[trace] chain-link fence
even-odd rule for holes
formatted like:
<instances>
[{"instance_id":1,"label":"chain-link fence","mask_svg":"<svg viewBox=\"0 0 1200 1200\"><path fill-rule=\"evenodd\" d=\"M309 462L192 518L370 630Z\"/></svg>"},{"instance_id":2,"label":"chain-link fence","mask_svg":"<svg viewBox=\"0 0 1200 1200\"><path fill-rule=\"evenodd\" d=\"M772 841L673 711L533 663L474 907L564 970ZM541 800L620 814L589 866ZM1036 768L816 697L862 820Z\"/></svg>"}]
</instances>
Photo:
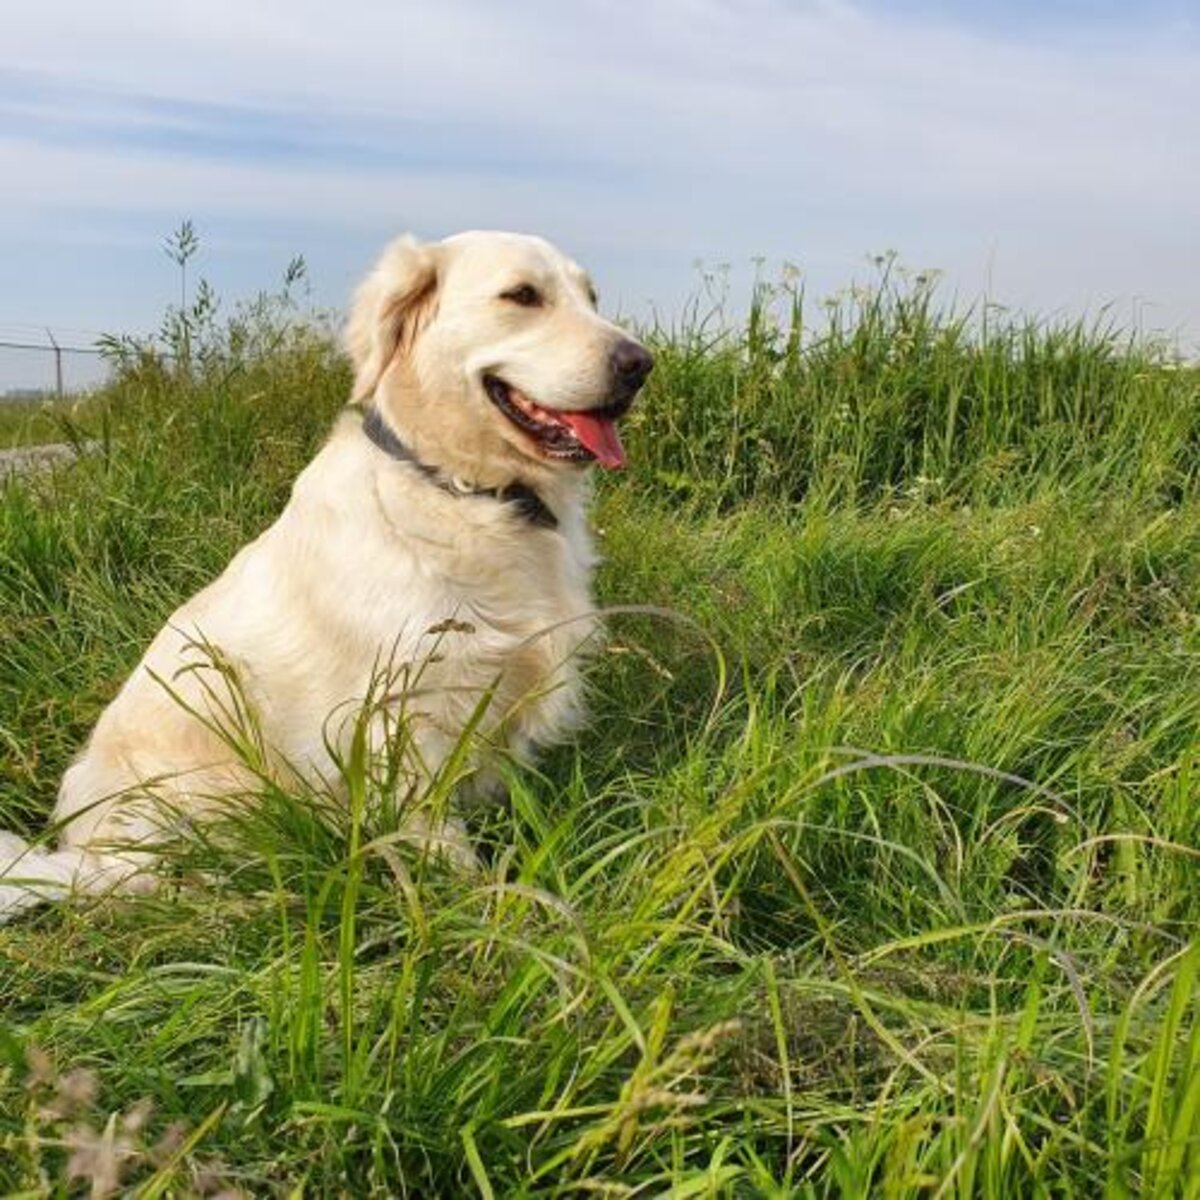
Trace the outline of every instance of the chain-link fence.
<instances>
[{"instance_id":1,"label":"chain-link fence","mask_svg":"<svg viewBox=\"0 0 1200 1200\"><path fill-rule=\"evenodd\" d=\"M0 400L52 398L87 391L104 383L109 375L109 365L96 348L60 341L51 331L47 331L43 340L33 337L0 338Z\"/></svg>"}]
</instances>

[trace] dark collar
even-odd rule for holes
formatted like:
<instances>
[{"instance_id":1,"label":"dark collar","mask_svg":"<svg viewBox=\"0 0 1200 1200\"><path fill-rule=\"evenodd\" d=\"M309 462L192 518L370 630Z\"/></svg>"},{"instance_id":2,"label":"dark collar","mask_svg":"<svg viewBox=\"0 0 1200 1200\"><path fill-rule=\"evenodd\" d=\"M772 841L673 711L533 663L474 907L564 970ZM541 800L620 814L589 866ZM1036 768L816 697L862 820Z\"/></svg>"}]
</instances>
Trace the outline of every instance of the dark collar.
<instances>
[{"instance_id":1,"label":"dark collar","mask_svg":"<svg viewBox=\"0 0 1200 1200\"><path fill-rule=\"evenodd\" d=\"M517 513L530 524L538 528L557 529L558 521L554 514L537 493L525 484L515 482L504 487L488 489L461 486L445 477L438 469L422 462L385 421L377 408L369 402L364 405L348 406L362 414L362 429L366 436L380 449L394 459L409 464L433 484L448 494L458 497L484 496L514 506Z\"/></svg>"}]
</instances>

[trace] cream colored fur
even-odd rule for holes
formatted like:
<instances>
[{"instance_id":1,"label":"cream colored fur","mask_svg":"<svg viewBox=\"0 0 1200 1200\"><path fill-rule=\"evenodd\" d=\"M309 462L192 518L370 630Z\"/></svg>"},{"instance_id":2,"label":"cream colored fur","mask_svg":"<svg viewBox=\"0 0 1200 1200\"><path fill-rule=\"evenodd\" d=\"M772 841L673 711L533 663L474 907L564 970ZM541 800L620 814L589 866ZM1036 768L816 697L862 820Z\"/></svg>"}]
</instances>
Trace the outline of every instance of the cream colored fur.
<instances>
[{"instance_id":1,"label":"cream colored fur","mask_svg":"<svg viewBox=\"0 0 1200 1200\"><path fill-rule=\"evenodd\" d=\"M476 231L428 245L403 237L390 245L355 297L346 337L355 368L354 399L373 402L420 459L471 488L497 488L520 481L535 489L559 520L557 530L538 528L493 497L449 493L368 441L356 411L341 416L327 443L299 477L279 520L236 556L220 577L176 610L98 722L87 745L63 779L54 818L60 829L58 850L32 849L11 834L0 834L0 918L45 897L153 885L152 856L139 843L161 836L162 807L144 798L166 799L183 820L201 814L216 798L254 789L255 780L197 713L213 718L231 696L224 676L211 666L212 650L233 671L258 720L273 772L333 782L337 774L324 740L345 738L348 720L381 663L420 670L419 683L395 698L411 719L410 774L437 771L487 688L499 681L481 733L520 757L563 736L580 716L579 650L595 629L589 581L595 559L585 519L587 471L546 459L486 398L481 375L494 372L546 408L581 409L605 404L612 348L628 335L596 313L582 269L541 239ZM536 286L546 303L531 309L498 299L505 290L526 282ZM470 859L459 827L422 829L421 834Z\"/></svg>"}]
</instances>

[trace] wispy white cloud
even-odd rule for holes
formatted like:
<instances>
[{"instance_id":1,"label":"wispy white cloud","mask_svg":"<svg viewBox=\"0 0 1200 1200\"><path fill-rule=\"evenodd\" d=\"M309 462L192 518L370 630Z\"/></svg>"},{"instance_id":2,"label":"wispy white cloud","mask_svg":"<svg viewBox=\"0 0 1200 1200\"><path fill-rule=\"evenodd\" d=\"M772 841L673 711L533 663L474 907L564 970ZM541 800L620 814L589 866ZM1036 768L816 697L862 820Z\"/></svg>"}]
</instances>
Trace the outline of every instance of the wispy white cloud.
<instances>
[{"instance_id":1,"label":"wispy white cloud","mask_svg":"<svg viewBox=\"0 0 1200 1200\"><path fill-rule=\"evenodd\" d=\"M464 226L497 225L542 229L591 261L630 307L652 297L669 308L689 285L695 257L745 262L757 254L800 261L823 288L844 280L867 252L893 245L917 265L938 265L968 294L989 278L1002 299L1051 311L1147 297L1150 319L1200 338L1200 302L1192 281L1200 258L1194 198L1200 191L1194 114L1200 110L1200 40L1184 13L1168 7L1136 28L1113 7L1099 30L1060 2L1003 25L964 19L951 3L910 6L818 0L647 0L643 4L456 1L407 3L209 0L201 8L126 0L55 0L9 13L0 62L0 226L0 318L31 285L13 272L37 269L29 239L160 233L183 213L216 232L216 245L316 241L335 301L371 245L403 224L432 236ZM239 261L249 271L265 264L251 249ZM1059 15L1050 36L1034 23Z\"/></svg>"}]
</instances>

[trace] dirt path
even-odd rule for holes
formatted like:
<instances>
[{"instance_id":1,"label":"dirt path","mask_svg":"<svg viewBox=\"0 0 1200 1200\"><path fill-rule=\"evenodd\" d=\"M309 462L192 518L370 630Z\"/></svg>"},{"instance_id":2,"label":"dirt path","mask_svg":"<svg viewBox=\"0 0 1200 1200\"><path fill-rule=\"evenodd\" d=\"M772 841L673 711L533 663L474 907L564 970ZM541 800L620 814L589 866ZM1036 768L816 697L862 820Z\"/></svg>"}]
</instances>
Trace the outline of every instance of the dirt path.
<instances>
[{"instance_id":1,"label":"dirt path","mask_svg":"<svg viewBox=\"0 0 1200 1200\"><path fill-rule=\"evenodd\" d=\"M21 473L61 461L74 459L77 454L76 447L66 443L49 443L8 449L0 449L0 479L12 474Z\"/></svg>"}]
</instances>

